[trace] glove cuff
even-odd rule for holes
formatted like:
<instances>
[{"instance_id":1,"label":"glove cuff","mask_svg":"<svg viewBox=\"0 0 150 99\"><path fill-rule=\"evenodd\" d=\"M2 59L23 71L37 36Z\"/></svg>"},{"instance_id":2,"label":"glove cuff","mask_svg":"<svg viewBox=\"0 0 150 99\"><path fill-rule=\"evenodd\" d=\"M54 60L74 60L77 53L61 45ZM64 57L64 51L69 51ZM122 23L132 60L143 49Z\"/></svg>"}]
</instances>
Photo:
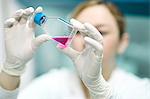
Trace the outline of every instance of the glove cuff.
<instances>
[{"instance_id":1,"label":"glove cuff","mask_svg":"<svg viewBox=\"0 0 150 99\"><path fill-rule=\"evenodd\" d=\"M19 66L7 63L4 63L4 64L1 68L2 71L10 75L17 76L18 76L22 75L25 71L25 64L20 65L22 66L18 65Z\"/></svg>"},{"instance_id":2,"label":"glove cuff","mask_svg":"<svg viewBox=\"0 0 150 99\"><path fill-rule=\"evenodd\" d=\"M112 93L112 89L108 82L107 83L101 74L98 79L94 81L90 84L86 85L89 90L90 94L93 99L99 99L100 96L101 98L102 99L109 99L110 98Z\"/></svg>"}]
</instances>

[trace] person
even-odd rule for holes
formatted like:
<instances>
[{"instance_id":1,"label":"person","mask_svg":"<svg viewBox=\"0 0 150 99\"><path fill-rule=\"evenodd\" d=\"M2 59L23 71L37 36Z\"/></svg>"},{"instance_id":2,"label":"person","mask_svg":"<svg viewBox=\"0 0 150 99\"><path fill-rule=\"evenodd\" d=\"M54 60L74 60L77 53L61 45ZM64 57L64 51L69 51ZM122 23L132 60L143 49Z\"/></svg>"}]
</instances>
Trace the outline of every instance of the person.
<instances>
[{"instance_id":1,"label":"person","mask_svg":"<svg viewBox=\"0 0 150 99\"><path fill-rule=\"evenodd\" d=\"M114 4L105 2L100 0L98 1L88 1L82 4L77 7L72 15L71 24L79 31L76 35L72 42L72 47L61 48L60 45L57 46L59 50L71 58L76 68L76 72L73 72L66 69L59 69L53 70L36 79L26 88L18 94L18 99L29 99L33 98L38 99L86 99L90 98L95 99L150 99L150 79L141 79L133 75L118 68L116 62L116 55L120 55L124 52L128 45L129 40L128 37L128 33L125 32L125 25L124 18L120 11ZM19 90L20 78L25 69L25 65L32 57L39 45L49 40L51 38L45 34L35 37L34 31L35 27L32 17L29 21L28 17L35 13L42 12L42 8L38 7L34 12L33 8L22 9L16 12L16 14L5 22L5 35L6 55L6 59L2 67L0 77L0 83L1 87L0 92L0 99L16 99Z\"/></svg>"}]
</instances>

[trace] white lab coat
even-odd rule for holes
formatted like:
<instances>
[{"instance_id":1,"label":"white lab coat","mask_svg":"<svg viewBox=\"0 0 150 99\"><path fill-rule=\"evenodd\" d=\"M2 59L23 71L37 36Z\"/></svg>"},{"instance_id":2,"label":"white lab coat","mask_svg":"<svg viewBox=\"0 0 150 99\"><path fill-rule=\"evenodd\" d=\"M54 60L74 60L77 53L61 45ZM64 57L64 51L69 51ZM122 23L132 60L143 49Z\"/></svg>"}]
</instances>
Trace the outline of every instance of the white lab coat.
<instances>
[{"instance_id":1,"label":"white lab coat","mask_svg":"<svg viewBox=\"0 0 150 99\"><path fill-rule=\"evenodd\" d=\"M19 93L18 98L19 99L61 99L85 99L84 93L83 93L80 81L75 73L68 71L70 70L64 69L60 69L62 70L54 70L36 79L26 88L21 92ZM150 80L148 79L141 79L131 74L120 69L116 69L112 74L110 80L108 81L110 84L121 97L121 99L150 99ZM1 98L0 96L0 99L13 99L11 98ZM1 96L2 91L3 93L5 92L1 90L0 95ZM15 96L17 92L17 89L15 94L11 94Z\"/></svg>"}]
</instances>

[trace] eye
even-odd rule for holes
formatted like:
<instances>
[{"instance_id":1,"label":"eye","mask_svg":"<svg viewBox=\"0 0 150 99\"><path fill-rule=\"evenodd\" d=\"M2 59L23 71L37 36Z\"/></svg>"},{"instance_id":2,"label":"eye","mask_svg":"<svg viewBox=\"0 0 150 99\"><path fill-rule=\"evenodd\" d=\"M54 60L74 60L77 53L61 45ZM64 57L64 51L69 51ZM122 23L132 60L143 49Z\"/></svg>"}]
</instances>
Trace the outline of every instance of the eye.
<instances>
[{"instance_id":1,"label":"eye","mask_svg":"<svg viewBox=\"0 0 150 99\"><path fill-rule=\"evenodd\" d=\"M80 34L80 32L78 30L76 34Z\"/></svg>"},{"instance_id":2,"label":"eye","mask_svg":"<svg viewBox=\"0 0 150 99\"><path fill-rule=\"evenodd\" d=\"M102 36L104 36L108 34L108 32L104 31L103 31L98 30Z\"/></svg>"}]
</instances>

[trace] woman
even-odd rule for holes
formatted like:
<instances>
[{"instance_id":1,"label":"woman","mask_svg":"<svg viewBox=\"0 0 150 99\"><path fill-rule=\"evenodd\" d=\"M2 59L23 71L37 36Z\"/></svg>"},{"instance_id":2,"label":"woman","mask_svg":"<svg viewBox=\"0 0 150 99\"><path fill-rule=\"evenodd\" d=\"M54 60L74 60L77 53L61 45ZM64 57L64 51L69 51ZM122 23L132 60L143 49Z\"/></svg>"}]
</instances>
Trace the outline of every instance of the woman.
<instances>
[{"instance_id":1,"label":"woman","mask_svg":"<svg viewBox=\"0 0 150 99\"><path fill-rule=\"evenodd\" d=\"M73 25L79 32L76 36L73 41L73 48L69 47L62 49L58 44L58 47L60 50L71 58L77 70L78 75L75 72L73 73L65 69L55 70L42 76L38 78L30 85L25 90L20 93L18 99L29 99L34 97L36 99L87 99L91 97L93 99L150 99L149 91L150 93L150 81L146 79L142 80L138 78L133 75L116 68L116 58L115 58L117 54L122 54L125 50L128 45L128 35L125 31L125 25L124 20L122 15L119 11L113 4L100 1L88 1L78 6L73 15L71 21ZM27 20L28 15L32 14L34 12L38 13L42 11L42 8L37 8L35 11L32 8L21 11L18 11L14 18L6 21L6 29L5 33L7 58L2 68L1 79L1 86L8 90L13 90L17 88L19 83L19 76L23 73L26 61L30 60L37 47L44 42L50 39L48 35L42 35L38 37L34 38L34 24L32 20ZM7 99L8 94L12 96L16 96L17 91L13 93L14 92L6 92L1 90L5 97ZM14 83L10 85L5 82L8 80ZM18 34L23 33L23 37L24 38L20 39L21 35ZM18 40L19 42L14 48L14 41L16 44ZM11 39L15 36L15 40Z\"/></svg>"}]
</instances>

